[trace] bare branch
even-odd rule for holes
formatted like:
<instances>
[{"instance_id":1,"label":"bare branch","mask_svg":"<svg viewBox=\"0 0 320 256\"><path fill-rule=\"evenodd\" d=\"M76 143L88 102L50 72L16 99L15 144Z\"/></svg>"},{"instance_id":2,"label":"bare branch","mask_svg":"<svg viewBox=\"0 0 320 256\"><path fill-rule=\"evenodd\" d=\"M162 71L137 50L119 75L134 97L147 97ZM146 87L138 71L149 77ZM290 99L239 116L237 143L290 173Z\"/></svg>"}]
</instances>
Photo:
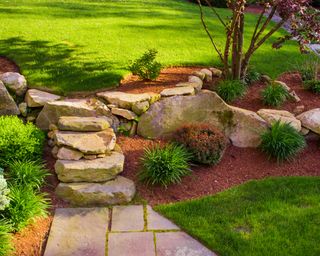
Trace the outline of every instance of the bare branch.
<instances>
[{"instance_id":1,"label":"bare branch","mask_svg":"<svg viewBox=\"0 0 320 256\"><path fill-rule=\"evenodd\" d=\"M208 0L205 0L207 4L213 12L217 17L223 26L226 27L226 24L225 23L219 14L216 10L211 4ZM200 1L201 3L201 0L198 0L198 2Z\"/></svg>"}]
</instances>

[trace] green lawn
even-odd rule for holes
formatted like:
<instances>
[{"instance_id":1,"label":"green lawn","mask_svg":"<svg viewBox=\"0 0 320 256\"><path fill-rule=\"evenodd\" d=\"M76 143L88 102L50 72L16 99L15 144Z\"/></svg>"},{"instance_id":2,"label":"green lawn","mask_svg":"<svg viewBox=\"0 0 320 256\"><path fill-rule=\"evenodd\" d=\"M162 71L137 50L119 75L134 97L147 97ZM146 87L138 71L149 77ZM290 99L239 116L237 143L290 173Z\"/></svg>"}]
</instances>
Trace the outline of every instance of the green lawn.
<instances>
[{"instance_id":1,"label":"green lawn","mask_svg":"<svg viewBox=\"0 0 320 256\"><path fill-rule=\"evenodd\" d=\"M230 256L234 255L241 256L316 256L320 254L320 177L292 177L288 178L274 178L261 181L252 181L240 186L215 195L196 200L159 206L155 209L172 220L190 234L198 239L221 256Z\"/></svg>"},{"instance_id":2,"label":"green lawn","mask_svg":"<svg viewBox=\"0 0 320 256\"><path fill-rule=\"evenodd\" d=\"M138 57L149 48L156 48L159 52L159 59L165 66L176 65L207 65L218 64L218 60L200 23L198 7L184 0L17 0L0 0L0 55L5 55L16 61L32 87L45 87L52 90L66 93L79 90L91 90L109 87L116 85L123 75L128 73L127 66L129 60ZM292 69L294 64L298 63L301 58L295 42L288 43L282 50L273 50L269 41L257 54L253 61L254 65L261 71L275 77L284 71ZM224 34L221 26L214 20L210 26L215 29L217 39L222 46L224 40ZM257 16L247 15L247 23L252 25ZM221 16L226 16L229 11L220 9ZM252 33L253 26L249 26L246 33ZM276 39L282 33L277 33L272 39Z\"/></svg>"}]
</instances>

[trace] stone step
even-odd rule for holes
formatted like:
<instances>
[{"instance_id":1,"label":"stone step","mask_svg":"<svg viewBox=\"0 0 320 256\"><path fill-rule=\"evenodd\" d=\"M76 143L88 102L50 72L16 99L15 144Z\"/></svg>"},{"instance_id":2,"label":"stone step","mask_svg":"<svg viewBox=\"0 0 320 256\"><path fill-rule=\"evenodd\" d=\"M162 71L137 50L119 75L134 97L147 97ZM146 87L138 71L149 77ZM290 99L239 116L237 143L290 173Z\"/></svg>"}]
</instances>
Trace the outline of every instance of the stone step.
<instances>
[{"instance_id":1,"label":"stone step","mask_svg":"<svg viewBox=\"0 0 320 256\"><path fill-rule=\"evenodd\" d=\"M59 118L58 125L59 130L66 131L71 131L92 132L96 132L105 130L110 127L110 125L107 119L103 117L80 117L68 116L64 116Z\"/></svg>"},{"instance_id":2,"label":"stone step","mask_svg":"<svg viewBox=\"0 0 320 256\"><path fill-rule=\"evenodd\" d=\"M55 166L55 170L58 176L58 179L63 182L102 182L110 180L115 178L117 174L123 171L124 161L124 154L116 152L112 152L111 155L107 156L103 158L99 158L92 160L86 160L84 159L76 161L68 160L57 160Z\"/></svg>"},{"instance_id":3,"label":"stone step","mask_svg":"<svg viewBox=\"0 0 320 256\"><path fill-rule=\"evenodd\" d=\"M56 193L59 197L75 206L110 205L118 204L127 203L131 201L135 194L135 186L134 182L128 179L121 176L118 176L113 180L102 183L60 183L56 189Z\"/></svg>"},{"instance_id":4,"label":"stone step","mask_svg":"<svg viewBox=\"0 0 320 256\"><path fill-rule=\"evenodd\" d=\"M103 154L111 151L114 149L116 142L116 136L114 132L111 128L106 129L106 130L98 132L80 132L60 131L56 132L54 136L54 140L58 146L66 146L80 151L85 154Z\"/></svg>"}]
</instances>

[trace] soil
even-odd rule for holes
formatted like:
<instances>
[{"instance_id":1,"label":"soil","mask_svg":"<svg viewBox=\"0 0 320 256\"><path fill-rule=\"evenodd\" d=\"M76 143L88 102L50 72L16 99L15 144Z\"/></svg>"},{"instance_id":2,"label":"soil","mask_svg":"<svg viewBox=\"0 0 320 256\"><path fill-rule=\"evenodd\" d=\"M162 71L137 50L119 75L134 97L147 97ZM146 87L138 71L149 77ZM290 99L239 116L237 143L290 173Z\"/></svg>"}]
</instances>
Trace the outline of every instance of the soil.
<instances>
[{"instance_id":1,"label":"soil","mask_svg":"<svg viewBox=\"0 0 320 256\"><path fill-rule=\"evenodd\" d=\"M19 72L19 68L18 67L14 62L3 56L0 56L0 74L7 72Z\"/></svg>"}]
</instances>

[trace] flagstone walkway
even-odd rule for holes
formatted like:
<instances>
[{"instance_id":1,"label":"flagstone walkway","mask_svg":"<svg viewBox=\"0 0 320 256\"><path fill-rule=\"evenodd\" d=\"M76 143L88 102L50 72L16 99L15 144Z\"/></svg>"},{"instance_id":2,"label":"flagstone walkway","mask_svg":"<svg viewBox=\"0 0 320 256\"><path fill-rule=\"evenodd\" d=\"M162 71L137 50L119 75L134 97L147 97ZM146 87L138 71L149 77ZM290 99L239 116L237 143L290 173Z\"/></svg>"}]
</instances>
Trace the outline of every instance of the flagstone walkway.
<instances>
[{"instance_id":1,"label":"flagstone walkway","mask_svg":"<svg viewBox=\"0 0 320 256\"><path fill-rule=\"evenodd\" d=\"M216 255L187 234L183 232L174 224L154 211L150 206L136 205L128 206L115 206L111 208L64 208L56 209L44 256L147 256L214 256Z\"/></svg>"}]
</instances>

